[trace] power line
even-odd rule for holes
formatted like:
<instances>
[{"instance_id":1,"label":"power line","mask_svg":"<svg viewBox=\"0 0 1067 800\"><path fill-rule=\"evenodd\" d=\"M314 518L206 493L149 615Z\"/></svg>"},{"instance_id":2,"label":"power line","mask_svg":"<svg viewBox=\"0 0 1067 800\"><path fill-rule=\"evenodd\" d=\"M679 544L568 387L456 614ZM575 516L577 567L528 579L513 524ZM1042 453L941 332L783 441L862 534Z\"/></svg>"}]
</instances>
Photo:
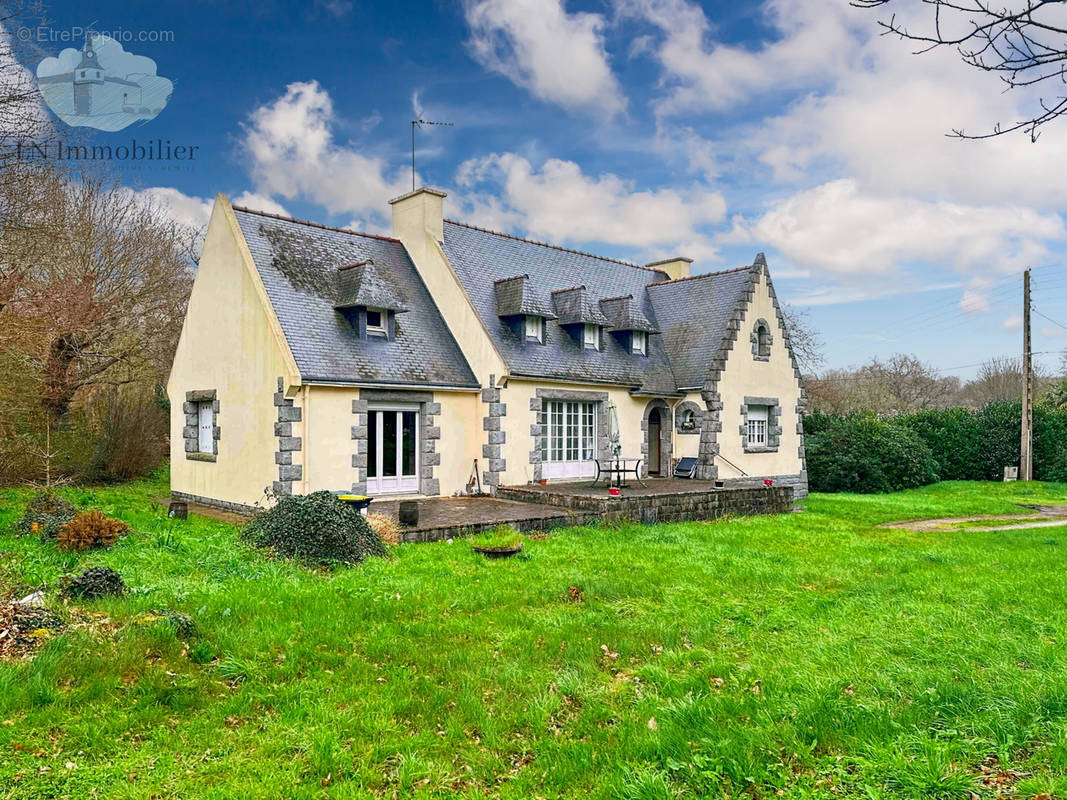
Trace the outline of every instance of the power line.
<instances>
[{"instance_id":1,"label":"power line","mask_svg":"<svg viewBox=\"0 0 1067 800\"><path fill-rule=\"evenodd\" d=\"M1053 319L1035 308L1032 308L1033 313L1038 315L1058 326L1067 330L1067 326Z\"/></svg>"}]
</instances>

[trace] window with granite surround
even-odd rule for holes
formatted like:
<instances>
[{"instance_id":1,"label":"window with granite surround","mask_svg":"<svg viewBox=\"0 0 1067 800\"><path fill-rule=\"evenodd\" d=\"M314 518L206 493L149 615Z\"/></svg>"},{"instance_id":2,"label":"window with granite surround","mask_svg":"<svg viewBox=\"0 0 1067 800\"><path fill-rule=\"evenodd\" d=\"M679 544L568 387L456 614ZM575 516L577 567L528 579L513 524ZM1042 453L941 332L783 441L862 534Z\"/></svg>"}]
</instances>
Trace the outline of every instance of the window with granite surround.
<instances>
[{"instance_id":1,"label":"window with granite surround","mask_svg":"<svg viewBox=\"0 0 1067 800\"><path fill-rule=\"evenodd\" d=\"M780 423L781 411L777 398L769 397L745 397L741 409L742 420L739 431L744 451L750 453L777 452L782 431Z\"/></svg>"},{"instance_id":2,"label":"window with granite surround","mask_svg":"<svg viewBox=\"0 0 1067 800\"><path fill-rule=\"evenodd\" d=\"M766 320L758 319L755 324L750 339L752 346L752 350L753 358L758 361L769 361L770 357L773 340L770 327Z\"/></svg>"},{"instance_id":3,"label":"window with granite surround","mask_svg":"<svg viewBox=\"0 0 1067 800\"><path fill-rule=\"evenodd\" d=\"M219 425L219 404L216 390L195 390L187 392L183 410L185 414L185 424L183 430L184 447L186 459L191 460L215 462L218 454L218 443L221 433Z\"/></svg>"}]
</instances>

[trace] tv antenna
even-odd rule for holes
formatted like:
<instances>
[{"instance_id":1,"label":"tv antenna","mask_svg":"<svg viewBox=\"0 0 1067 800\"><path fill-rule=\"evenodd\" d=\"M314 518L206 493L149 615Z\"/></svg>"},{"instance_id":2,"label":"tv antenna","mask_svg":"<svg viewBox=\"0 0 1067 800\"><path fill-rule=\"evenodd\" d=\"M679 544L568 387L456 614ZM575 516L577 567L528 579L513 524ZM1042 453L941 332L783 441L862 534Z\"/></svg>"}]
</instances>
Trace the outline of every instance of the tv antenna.
<instances>
[{"instance_id":1,"label":"tv antenna","mask_svg":"<svg viewBox=\"0 0 1067 800\"><path fill-rule=\"evenodd\" d=\"M415 135L416 127L429 126L435 126L452 127L455 123L448 122L428 121L420 118L411 121L411 164L412 186L412 191L415 191L416 172L415 171Z\"/></svg>"}]
</instances>

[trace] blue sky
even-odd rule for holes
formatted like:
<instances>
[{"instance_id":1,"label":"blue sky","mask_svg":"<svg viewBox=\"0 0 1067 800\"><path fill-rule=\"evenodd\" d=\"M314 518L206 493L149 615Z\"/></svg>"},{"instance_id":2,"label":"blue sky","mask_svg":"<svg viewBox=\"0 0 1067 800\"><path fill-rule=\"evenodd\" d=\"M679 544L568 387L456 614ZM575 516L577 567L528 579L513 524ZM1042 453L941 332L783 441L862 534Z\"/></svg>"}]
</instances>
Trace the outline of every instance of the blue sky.
<instances>
[{"instance_id":1,"label":"blue sky","mask_svg":"<svg viewBox=\"0 0 1067 800\"><path fill-rule=\"evenodd\" d=\"M963 378L983 359L1018 352L1019 270L1035 265L1036 306L1051 319L1067 324L1067 230L1061 217L1067 165L1067 121L1049 129L1034 146L1023 134L980 143L949 140L944 132L964 124L969 130L1016 118L1036 100L1004 94L989 76L970 73L948 53L911 57L907 45L877 36L876 15L834 0L769 0L747 3L682 0L475 0L384 4L346 0L300 4L277 2L48 3L51 28L60 32L87 26L131 32L126 50L152 58L175 87L169 106L153 120L93 139L111 145L156 138L199 148L195 162L163 165L116 164L124 182L163 203L180 219L202 223L216 191L266 210L379 232L388 230L388 199L410 188L410 121L415 114L456 124L418 133L418 182L448 190L447 215L521 235L642 262L680 254L693 257L696 272L743 265L765 250L780 298L806 308L826 341L829 366L844 366L897 352L911 352ZM1034 349L1051 353L1067 346L1066 330L1038 316ZM896 13L922 24L924 9L903 0ZM81 42L42 41L40 59ZM170 41L140 41L142 32L155 31Z\"/></svg>"}]
</instances>

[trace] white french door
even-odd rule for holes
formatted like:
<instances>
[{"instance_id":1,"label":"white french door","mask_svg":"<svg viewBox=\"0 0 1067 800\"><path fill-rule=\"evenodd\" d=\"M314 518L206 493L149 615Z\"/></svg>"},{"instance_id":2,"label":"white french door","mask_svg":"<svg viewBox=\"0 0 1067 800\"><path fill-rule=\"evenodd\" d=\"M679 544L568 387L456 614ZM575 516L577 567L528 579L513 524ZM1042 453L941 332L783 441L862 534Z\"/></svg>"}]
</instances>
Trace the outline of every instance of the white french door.
<instances>
[{"instance_id":1,"label":"white french door","mask_svg":"<svg viewBox=\"0 0 1067 800\"><path fill-rule=\"evenodd\" d=\"M417 491L419 484L418 474L419 464L419 413L417 404L412 406L369 407L368 412L368 438L367 493L372 494L407 492Z\"/></svg>"},{"instance_id":2,"label":"white french door","mask_svg":"<svg viewBox=\"0 0 1067 800\"><path fill-rule=\"evenodd\" d=\"M596 440L596 408L594 403L562 400L545 400L542 407L541 440L542 463L541 472L543 478L550 479L591 477L595 474Z\"/></svg>"}]
</instances>

